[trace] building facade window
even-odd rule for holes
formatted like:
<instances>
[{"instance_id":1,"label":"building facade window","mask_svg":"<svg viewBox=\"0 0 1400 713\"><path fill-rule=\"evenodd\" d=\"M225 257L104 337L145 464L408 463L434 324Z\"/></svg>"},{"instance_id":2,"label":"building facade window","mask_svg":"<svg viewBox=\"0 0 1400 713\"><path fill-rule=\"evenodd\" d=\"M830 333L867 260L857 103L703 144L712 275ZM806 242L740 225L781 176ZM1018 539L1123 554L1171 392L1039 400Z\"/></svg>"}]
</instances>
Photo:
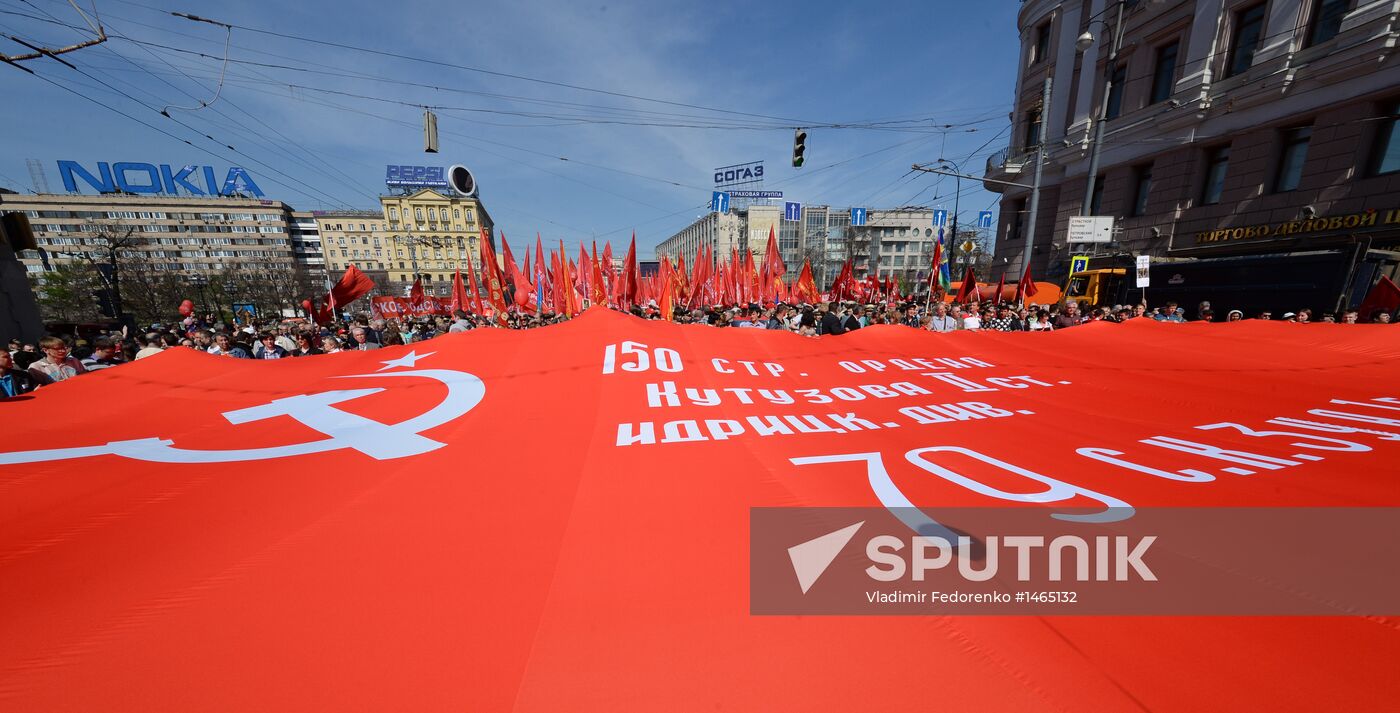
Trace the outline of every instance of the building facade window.
<instances>
[{"instance_id":1,"label":"building facade window","mask_svg":"<svg viewBox=\"0 0 1400 713\"><path fill-rule=\"evenodd\" d=\"M1023 145L1026 150L1030 150L1036 148L1040 142L1040 133L1042 117L1042 113L1040 108L1036 108L1029 110L1026 114L1026 131Z\"/></svg>"},{"instance_id":2,"label":"building facade window","mask_svg":"<svg viewBox=\"0 0 1400 713\"><path fill-rule=\"evenodd\" d=\"M1173 42L1157 49L1156 53L1150 103L1155 104L1169 99L1174 92L1174 87L1177 61L1179 49L1179 42Z\"/></svg>"},{"instance_id":3,"label":"building facade window","mask_svg":"<svg viewBox=\"0 0 1400 713\"><path fill-rule=\"evenodd\" d=\"M1021 199L1013 203L1013 214L1007 232L1007 239L1013 242L1017 241L1024 236L1025 218L1027 207L1027 203L1025 199ZM950 239L955 239L957 236L951 236Z\"/></svg>"},{"instance_id":4,"label":"building facade window","mask_svg":"<svg viewBox=\"0 0 1400 713\"><path fill-rule=\"evenodd\" d=\"M1311 127L1298 127L1283 131L1278 171L1275 181L1275 192L1283 192L1295 190L1298 186L1302 175L1311 134Z\"/></svg>"},{"instance_id":5,"label":"building facade window","mask_svg":"<svg viewBox=\"0 0 1400 713\"><path fill-rule=\"evenodd\" d=\"M1152 164L1136 168L1135 173L1134 199L1131 213L1132 217L1147 215L1147 206L1150 193L1152 177Z\"/></svg>"},{"instance_id":6,"label":"building facade window","mask_svg":"<svg viewBox=\"0 0 1400 713\"><path fill-rule=\"evenodd\" d=\"M1339 32L1343 18L1351 8L1353 0L1313 0L1311 19L1306 46L1311 46L1325 42L1336 36Z\"/></svg>"},{"instance_id":7,"label":"building facade window","mask_svg":"<svg viewBox=\"0 0 1400 713\"><path fill-rule=\"evenodd\" d=\"M1236 13L1232 38L1225 74L1226 77L1235 76L1249 69L1259 45L1265 21L1265 4L1261 3L1244 9Z\"/></svg>"},{"instance_id":8,"label":"building facade window","mask_svg":"<svg viewBox=\"0 0 1400 713\"><path fill-rule=\"evenodd\" d=\"M1226 175L1228 167L1230 150L1229 145L1212 149L1207 155L1206 170L1201 203L1205 205L1211 205L1219 203L1222 195Z\"/></svg>"},{"instance_id":9,"label":"building facade window","mask_svg":"<svg viewBox=\"0 0 1400 713\"><path fill-rule=\"evenodd\" d=\"M423 221L423 212L421 207L419 208L415 208L415 216L418 221Z\"/></svg>"},{"instance_id":10,"label":"building facade window","mask_svg":"<svg viewBox=\"0 0 1400 713\"><path fill-rule=\"evenodd\" d=\"M1037 26L1035 33L1035 43L1032 48L1031 64L1036 64L1045 61L1048 57L1051 39L1052 21L1047 21Z\"/></svg>"},{"instance_id":11,"label":"building facade window","mask_svg":"<svg viewBox=\"0 0 1400 713\"><path fill-rule=\"evenodd\" d=\"M1400 121L1400 100L1396 100L1384 106L1382 110L1385 117L1379 126L1373 154L1375 163L1371 166L1371 174L1376 175L1389 174L1400 170Z\"/></svg>"},{"instance_id":12,"label":"building facade window","mask_svg":"<svg viewBox=\"0 0 1400 713\"><path fill-rule=\"evenodd\" d=\"M1114 119L1121 115L1124 84L1126 79L1126 64L1118 64L1112 70L1109 76L1109 90L1105 115L1106 119Z\"/></svg>"}]
</instances>

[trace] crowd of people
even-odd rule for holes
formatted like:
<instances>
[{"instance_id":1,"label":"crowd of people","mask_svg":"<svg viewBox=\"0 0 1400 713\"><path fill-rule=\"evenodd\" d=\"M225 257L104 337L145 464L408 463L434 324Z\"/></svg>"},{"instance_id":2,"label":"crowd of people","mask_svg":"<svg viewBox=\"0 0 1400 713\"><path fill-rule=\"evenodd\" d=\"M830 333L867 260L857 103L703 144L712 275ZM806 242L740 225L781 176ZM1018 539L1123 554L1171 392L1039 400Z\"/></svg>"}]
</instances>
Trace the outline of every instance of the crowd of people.
<instances>
[{"instance_id":1,"label":"crowd of people","mask_svg":"<svg viewBox=\"0 0 1400 713\"><path fill-rule=\"evenodd\" d=\"M502 325L488 315L459 311L451 318L441 316L399 320L356 315L330 325L318 325L301 320L278 320L255 324L230 324L211 316L191 316L173 324L153 324L149 330L135 335L129 330L45 336L34 345L11 339L7 350L0 350L0 398L18 396L53 383L151 356L169 349L194 349L222 357L267 360L376 349L427 340L443 334L486 328L528 329L565 321L563 314L510 314ZM1230 310L1221 320L1207 301L1199 304L1189 320L1185 309L1173 302L1151 310L1144 305L1099 306L1083 312L1073 300L1063 304L1019 306L1014 304L921 302L869 305L844 302L800 306L784 304L675 310L675 323L791 331L805 336L839 335L876 324L900 325L937 332L968 331L1050 331L1070 328L1090 322L1122 322L1132 319L1151 319L1164 322L1237 321L1247 318L1241 310ZM1355 311L1314 317L1309 308L1281 314L1282 321L1359 323L1362 316ZM663 318L654 302L628 310L644 320ZM1392 314L1378 310L1363 321L1389 324ZM1250 319L1273 320L1272 312L1260 312Z\"/></svg>"}]
</instances>

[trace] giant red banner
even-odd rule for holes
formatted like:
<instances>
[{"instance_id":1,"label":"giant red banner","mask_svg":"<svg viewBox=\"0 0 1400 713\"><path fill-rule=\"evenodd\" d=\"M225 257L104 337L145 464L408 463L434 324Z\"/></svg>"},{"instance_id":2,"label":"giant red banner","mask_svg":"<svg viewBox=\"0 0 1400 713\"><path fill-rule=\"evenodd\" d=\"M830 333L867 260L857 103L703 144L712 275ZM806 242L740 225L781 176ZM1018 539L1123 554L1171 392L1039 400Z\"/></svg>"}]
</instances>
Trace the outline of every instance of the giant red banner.
<instances>
[{"instance_id":1,"label":"giant red banner","mask_svg":"<svg viewBox=\"0 0 1400 713\"><path fill-rule=\"evenodd\" d=\"M750 591L750 509L911 505L1032 508L1050 514L1155 508L1400 507L1400 330L1388 327L1243 322L1225 325L1096 324L1049 334L933 333L883 326L816 340L785 333L647 322L597 308L574 321L533 331L477 330L402 347L269 362L226 359L178 349L0 403L0 711L470 710L475 711L834 710L1093 711L1388 710L1400 696L1400 620L1385 616L799 616L755 614Z\"/></svg>"}]
</instances>

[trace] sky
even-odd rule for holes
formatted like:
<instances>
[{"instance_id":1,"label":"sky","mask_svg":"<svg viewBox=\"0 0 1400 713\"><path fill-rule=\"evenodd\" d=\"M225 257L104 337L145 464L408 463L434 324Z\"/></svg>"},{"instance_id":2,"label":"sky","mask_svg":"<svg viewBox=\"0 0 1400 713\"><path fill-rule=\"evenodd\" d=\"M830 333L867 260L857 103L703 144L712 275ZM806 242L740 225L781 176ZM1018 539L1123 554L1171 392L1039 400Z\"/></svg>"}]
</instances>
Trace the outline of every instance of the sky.
<instances>
[{"instance_id":1,"label":"sky","mask_svg":"<svg viewBox=\"0 0 1400 713\"><path fill-rule=\"evenodd\" d=\"M304 210L377 209L387 165L468 165L476 176L484 206L508 237L625 242L635 230L641 256L707 211L716 167L763 160L766 190L783 190L785 200L838 206L954 208L955 179L910 170L911 165L947 159L980 176L987 155L1007 145L1017 49L1014 2L724 2L527 0L478 2L207 2L203 0L76 0L110 35L106 43L64 55L76 70L49 59L26 62L34 75L0 64L0 92L7 106L0 141L0 187L33 191L26 159L39 159L52 190L62 191L56 161L74 159L93 170L97 161L211 165L221 180L230 166L243 166L267 196ZM52 48L93 36L69 0L0 0L0 33ZM963 180L958 208L966 224L998 200L975 181ZM423 106L433 107L439 121L440 154L422 152ZM809 126L805 167L791 168L793 130ZM181 12L234 25L233 30L172 15ZM0 53L19 54L24 47L0 38Z\"/></svg>"}]
</instances>

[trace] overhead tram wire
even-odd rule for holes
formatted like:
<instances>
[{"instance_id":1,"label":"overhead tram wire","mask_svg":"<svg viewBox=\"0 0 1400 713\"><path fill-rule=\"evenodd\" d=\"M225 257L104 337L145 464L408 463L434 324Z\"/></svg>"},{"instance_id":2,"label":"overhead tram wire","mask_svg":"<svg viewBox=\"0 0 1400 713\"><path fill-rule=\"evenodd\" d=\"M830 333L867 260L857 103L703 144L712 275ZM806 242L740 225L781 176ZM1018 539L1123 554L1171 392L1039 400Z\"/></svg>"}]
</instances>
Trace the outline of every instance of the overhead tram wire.
<instances>
[{"instance_id":1,"label":"overhead tram wire","mask_svg":"<svg viewBox=\"0 0 1400 713\"><path fill-rule=\"evenodd\" d=\"M319 162L323 167L338 174L351 184L356 184L356 180L327 161L319 155L284 134L279 130L256 115L244 109L230 98L225 98L224 102L275 134L290 146L297 148L311 160ZM183 92L179 87L167 81L154 72L108 46L108 51L170 86ZM143 45L135 45L140 49L180 74L190 81L195 83L194 79ZM252 135L258 136L257 132L216 108L209 108L217 114L242 127ZM321 170L304 161L306 167L311 170ZM187 96L195 97L186 92Z\"/></svg>"},{"instance_id":2,"label":"overhead tram wire","mask_svg":"<svg viewBox=\"0 0 1400 713\"><path fill-rule=\"evenodd\" d=\"M699 190L710 190L706 187L683 183L670 179L651 176L597 163L522 147L473 135L466 135L444 130L444 133L472 141L484 143L564 162L580 165L656 182L675 187ZM294 101L301 101L340 110L353 112L406 126L418 126L415 122L389 117L327 101L315 101L303 98L293 98ZM424 105L392 100L385 100L401 105L419 107Z\"/></svg>"},{"instance_id":3,"label":"overhead tram wire","mask_svg":"<svg viewBox=\"0 0 1400 713\"><path fill-rule=\"evenodd\" d=\"M32 76L80 98L90 102L157 132L221 160L227 160L227 158L216 153L189 140L174 134L110 105L76 91L44 75L35 72ZM295 192L297 189L274 178L268 178L269 182L291 189Z\"/></svg>"},{"instance_id":4,"label":"overhead tram wire","mask_svg":"<svg viewBox=\"0 0 1400 713\"><path fill-rule=\"evenodd\" d=\"M824 122L811 122L801 119L718 108L590 87L559 81L493 70L353 45L231 23L227 23L237 29L278 38L342 49L454 69L497 77L579 91L716 113L791 122L801 125ZM115 0L122 3L177 15L174 11L125 0Z\"/></svg>"},{"instance_id":5,"label":"overhead tram wire","mask_svg":"<svg viewBox=\"0 0 1400 713\"><path fill-rule=\"evenodd\" d=\"M497 146L577 165L590 167L656 182L675 187L703 190L709 189L678 182L673 180L651 176L604 165L552 154L484 138L443 129L441 133L459 138L471 143L483 143ZM295 100L391 122L407 127L417 127L415 122L390 117L328 101L320 101L304 98ZM485 149L480 149L489 154L572 181L578 182L589 187L598 188L596 185L580 181L574 178L543 169ZM658 210L662 209L619 194L608 192L614 195Z\"/></svg>"},{"instance_id":6,"label":"overhead tram wire","mask_svg":"<svg viewBox=\"0 0 1400 713\"><path fill-rule=\"evenodd\" d=\"M661 212L667 209L640 201L634 198L573 177L562 174L486 149L478 147L478 150L516 164L525 166L590 188ZM307 99L302 100L343 111L362 115L405 126L418 127L417 123L385 116L366 111L329 102L320 102ZM470 143L485 141L477 137L440 129L440 133L455 136ZM539 152L506 145L508 148L533 153Z\"/></svg>"},{"instance_id":7,"label":"overhead tram wire","mask_svg":"<svg viewBox=\"0 0 1400 713\"><path fill-rule=\"evenodd\" d=\"M815 172L816 171L822 170L826 168L831 168L842 164L852 160L856 160L865 156L872 155L876 153L878 153L882 151L897 147L897 144L896 146L888 147L887 148L878 150L861 156L855 157L841 161L836 162L827 166L823 167L820 169L814 169L811 173L810 171L809 173L804 175L810 175L810 174ZM677 214L691 210L691 209L687 208L686 210L680 211L674 214ZM208 55L203 55L212 59L218 59ZM667 182L672 184L673 185L679 185L674 182L671 182L667 181ZM211 140L215 140L211 138L213 137L208 137L206 134L206 138L210 138ZM939 132L946 135L946 131L942 131L944 132ZM335 106L337 105L331 104L328 105L331 106ZM554 175L560 175L558 174L553 174L552 172L548 172ZM192 130L196 130L191 127L187 127L187 128L191 128ZM509 147L512 148L517 148L518 150L518 147ZM649 206L654 208L656 207L654 206ZM903 143L909 143L907 142L900 142ZM653 178L651 177L645 177L648 178ZM542 154L540 155L544 155L546 154ZM555 158L559 158L561 157L557 157ZM566 178L568 177L563 177ZM703 203L702 206L703 208Z\"/></svg>"},{"instance_id":8,"label":"overhead tram wire","mask_svg":"<svg viewBox=\"0 0 1400 713\"><path fill-rule=\"evenodd\" d=\"M275 128L240 107L231 100L227 98L223 101L258 122L277 135L289 144L298 148L304 153L316 160L320 161L327 168L338 173L348 181L353 190L361 190L352 188L357 182L353 178L321 159L315 154L283 134ZM199 101L198 97L159 76L159 75L118 52L109 45L103 43L102 47L109 53L120 58L140 70L150 75L163 83L193 99ZM248 127L222 111L206 104L206 108L243 129L252 142L266 142L265 138L259 133ZM267 146L276 152L281 152L285 155L296 160L309 170L316 171L322 170L296 156L288 153L267 141ZM30 0L20 0L56 21L60 19L35 5ZM141 49L164 63L162 58L143 46L137 45ZM86 34L84 28L65 25L80 35ZM199 84L191 77L181 72L189 81ZM148 90L139 89L154 97L158 96ZM166 62L167 65L179 72L178 68ZM106 23L110 29L110 19L105 19ZM377 198L371 192L370 198ZM128 83L132 87L136 89L136 85ZM222 70L220 81L222 86Z\"/></svg>"},{"instance_id":9,"label":"overhead tram wire","mask_svg":"<svg viewBox=\"0 0 1400 713\"><path fill-rule=\"evenodd\" d=\"M166 118L208 140L220 145L236 154L294 182L299 180L283 171L207 134L175 118L162 114ZM354 204L305 183L301 188L272 179L276 183L304 195L309 190L330 200L331 204L348 207ZM152 112L160 114L159 111L121 90L114 87L89 73L75 67L74 71ZM162 131L166 135L198 148L225 161L229 159L168 132ZM51 78L44 76L45 81L58 86L63 86ZM135 118L124 112L117 112L128 118ZM113 107L97 102L106 108L116 111ZM149 127L155 128L145 122L138 122ZM83 95L64 87L79 96Z\"/></svg>"},{"instance_id":10,"label":"overhead tram wire","mask_svg":"<svg viewBox=\"0 0 1400 713\"><path fill-rule=\"evenodd\" d=\"M733 121L716 117L701 117L625 107L604 106L508 95L417 83L400 78L377 77L361 73L349 73L342 71L320 71L294 66L230 59L230 62L290 71L296 71L421 87L439 91L462 93L522 102L596 109L602 111L649 115L679 117L711 122ZM981 123L996 119L996 114L970 122L937 123L937 118L917 115L911 119L877 120L825 123L807 122L801 128L882 130L893 131L933 132L970 123ZM186 53L221 62L223 57L193 50L140 40L123 35L117 39L176 52ZM717 125L713 128L750 129L754 128L791 129L793 124L750 124ZM161 27L123 18L119 19L159 31L206 42L211 40ZM317 66L330 67L305 60L233 44L235 48ZM42 18L11 12L16 15L46 21ZM575 117L582 121L598 120L590 117ZM910 126L892 126L895 124L913 124ZM972 107L958 111L973 111ZM56 24L65 23L47 20ZM67 26L82 29L72 25Z\"/></svg>"}]
</instances>

